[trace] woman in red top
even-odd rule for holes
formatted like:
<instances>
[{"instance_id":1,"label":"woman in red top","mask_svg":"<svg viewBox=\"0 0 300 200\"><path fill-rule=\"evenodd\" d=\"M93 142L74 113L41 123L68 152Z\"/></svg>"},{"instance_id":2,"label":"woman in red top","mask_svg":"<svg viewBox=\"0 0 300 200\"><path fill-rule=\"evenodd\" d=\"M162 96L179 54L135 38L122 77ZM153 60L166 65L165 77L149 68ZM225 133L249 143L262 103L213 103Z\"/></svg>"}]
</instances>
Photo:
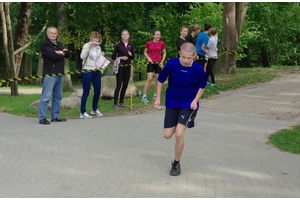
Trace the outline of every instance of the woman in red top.
<instances>
[{"instance_id":1,"label":"woman in red top","mask_svg":"<svg viewBox=\"0 0 300 200\"><path fill-rule=\"evenodd\" d=\"M156 100L157 88L157 82L158 76L163 66L163 63L166 57L166 47L164 42L160 40L161 36L161 34L160 30L154 30L153 33L153 40L148 41L145 46L144 53L145 57L146 57L148 62L147 69L147 79L144 86L144 91L143 95L142 100L144 103L148 103L149 101L147 98L147 93L148 89L153 77L153 73L155 70L155 88L154 93L153 100ZM163 56L161 56L161 52L163 52Z\"/></svg>"}]
</instances>

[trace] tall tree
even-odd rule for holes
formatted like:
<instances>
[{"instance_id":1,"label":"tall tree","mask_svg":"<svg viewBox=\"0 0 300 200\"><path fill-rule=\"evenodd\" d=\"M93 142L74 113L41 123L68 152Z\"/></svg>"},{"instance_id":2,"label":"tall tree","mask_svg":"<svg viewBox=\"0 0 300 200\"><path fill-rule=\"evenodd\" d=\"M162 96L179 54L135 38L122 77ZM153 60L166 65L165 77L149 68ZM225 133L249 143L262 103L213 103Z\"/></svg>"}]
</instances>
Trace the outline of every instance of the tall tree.
<instances>
[{"instance_id":1,"label":"tall tree","mask_svg":"<svg viewBox=\"0 0 300 200\"><path fill-rule=\"evenodd\" d=\"M68 45L65 41L68 34L67 16L67 12L66 3L64 2L57 2L57 23L59 34L59 39L62 43L65 48L68 48ZM68 75L64 75L63 80L63 90L64 92L69 91L73 91L71 77L69 73ZM66 72L70 71L69 63L69 59L65 59L64 71Z\"/></svg>"},{"instance_id":2,"label":"tall tree","mask_svg":"<svg viewBox=\"0 0 300 200\"><path fill-rule=\"evenodd\" d=\"M15 34L14 41L14 49L16 49L16 50L22 47L25 43L27 39L28 32L30 23L30 19L29 18L32 11L31 7L33 3L34 2L21 2L21 5L18 18L18 22ZM20 70L21 65L23 56L23 51L21 51L15 54L15 60L16 76L18 77Z\"/></svg>"},{"instance_id":3,"label":"tall tree","mask_svg":"<svg viewBox=\"0 0 300 200\"><path fill-rule=\"evenodd\" d=\"M16 78L15 64L14 59L13 35L12 31L10 15L9 10L9 2L1 2L0 5L0 10L2 22L3 36L3 46L8 75L9 75L9 78ZM19 96L18 89L18 82L16 81L12 81L11 83L10 81L11 95L14 96Z\"/></svg>"},{"instance_id":4,"label":"tall tree","mask_svg":"<svg viewBox=\"0 0 300 200\"><path fill-rule=\"evenodd\" d=\"M235 73L237 72L236 63L236 54L232 51L236 51L244 22L247 9L247 2L224 2L223 5L223 22L222 39L221 46L230 50L231 52L221 56L217 62L222 63L220 67L220 72L224 74Z\"/></svg>"}]
</instances>

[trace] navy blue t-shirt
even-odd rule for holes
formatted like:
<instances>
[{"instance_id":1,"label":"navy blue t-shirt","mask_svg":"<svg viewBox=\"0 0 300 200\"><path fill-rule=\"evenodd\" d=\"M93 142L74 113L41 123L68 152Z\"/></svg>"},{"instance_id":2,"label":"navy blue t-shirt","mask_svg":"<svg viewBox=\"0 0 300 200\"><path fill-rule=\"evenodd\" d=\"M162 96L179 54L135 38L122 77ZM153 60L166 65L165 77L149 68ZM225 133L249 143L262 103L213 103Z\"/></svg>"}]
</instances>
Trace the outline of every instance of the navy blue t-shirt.
<instances>
[{"instance_id":1,"label":"navy blue t-shirt","mask_svg":"<svg viewBox=\"0 0 300 200\"><path fill-rule=\"evenodd\" d=\"M207 84L207 79L206 74L202 66L198 63L194 61L191 67L185 67L180 64L179 58L173 58L175 59L170 59L160 73L158 79L158 81L162 83L168 78L168 87L166 91L166 97L165 106L169 108L184 108L191 109L190 106L192 102L195 98L200 88L204 89ZM199 104L198 107L199 109Z\"/></svg>"}]
</instances>

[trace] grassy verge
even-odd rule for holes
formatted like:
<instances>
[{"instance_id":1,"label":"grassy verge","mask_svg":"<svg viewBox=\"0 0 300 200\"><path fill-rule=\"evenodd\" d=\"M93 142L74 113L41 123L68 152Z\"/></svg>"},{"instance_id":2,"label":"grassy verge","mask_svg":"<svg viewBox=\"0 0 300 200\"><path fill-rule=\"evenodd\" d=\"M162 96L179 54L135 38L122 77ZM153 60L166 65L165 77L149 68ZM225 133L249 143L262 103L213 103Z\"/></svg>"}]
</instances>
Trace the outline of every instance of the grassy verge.
<instances>
[{"instance_id":1,"label":"grassy verge","mask_svg":"<svg viewBox=\"0 0 300 200\"><path fill-rule=\"evenodd\" d=\"M203 96L203 98L207 98L219 93L221 91L232 90L246 85L269 81L278 76L274 70L267 70L263 68L252 68L250 69L239 69L237 74L233 74L227 75L216 74L216 87L211 88L210 85L207 86ZM8 95L1 95L0 102L0 111L5 112L16 115L20 115L30 117L37 117L38 113L38 110L29 108L29 106L33 101L39 100L40 94L32 94L28 95L21 95L17 97L12 96ZM80 107L77 107L73 109L67 108L62 108L60 112L61 117L68 118L78 118L80 111ZM106 100L100 99L99 104L99 110L103 113L112 113L116 112L112 109L113 104L113 100ZM141 101L141 96L136 96L138 97L134 97L132 101L133 109L141 108L145 107ZM154 92L154 79L149 88L148 98L151 100ZM144 86L145 81L135 82L136 87L142 91ZM89 112L92 102L92 95L89 95L87 102L87 109ZM130 97L124 100L124 104L130 105L131 103ZM164 85L162 97L166 96L165 95L165 90L167 86L166 82ZM72 93L64 93L63 98L68 96ZM152 106L153 101L150 101L148 107ZM47 117L51 117L49 111ZM121 110L126 111L126 108Z\"/></svg>"},{"instance_id":2,"label":"grassy verge","mask_svg":"<svg viewBox=\"0 0 300 200\"><path fill-rule=\"evenodd\" d=\"M269 137L269 142L273 144L275 146L279 148L284 151L286 151L292 153L300 154L300 125L296 125L298 126L295 126L291 129L283 129L278 132L274 134Z\"/></svg>"},{"instance_id":3,"label":"grassy verge","mask_svg":"<svg viewBox=\"0 0 300 200\"><path fill-rule=\"evenodd\" d=\"M271 80L277 77L277 70L294 69L296 68L273 67L268 69L262 68L239 69L237 74L224 75L220 74L216 74L216 87L211 88L209 84L207 87L202 98L208 98L222 91L230 90L240 88L240 87L252 84L266 82ZM37 118L38 114L38 110L29 108L29 105L40 98L40 94L31 94L29 95L21 95L17 97L6 95L0 95L0 112L6 112L11 114ZM293 153L300 154L300 124L290 129L284 129L270 136L269 141L271 143L275 146L285 151ZM116 113L112 108L113 104L113 100L106 100L100 99L99 104L99 109L103 114ZM73 109L67 108L61 108L60 115L64 118L79 118L80 106ZM145 107L141 101L141 96L133 97L132 103L134 109L144 108ZM149 88L148 98L151 100L153 95L154 87L154 80ZM142 91L145 81L135 82L136 87ZM87 109L89 112L92 102L92 95L90 95L87 101ZM21 89L41 87L41 86L28 85L22 86L20 84L19 88ZM130 105L131 103L130 97L124 100L124 104ZM165 82L162 96L165 97L165 90L167 86ZM72 93L63 93L63 97L67 97ZM152 107L153 99L146 108ZM46 117L50 118L50 112L48 112ZM80 84L75 78L76 82L72 84ZM122 109L120 110L126 113L126 109ZM10 89L8 88L0 88L3 89Z\"/></svg>"}]
</instances>

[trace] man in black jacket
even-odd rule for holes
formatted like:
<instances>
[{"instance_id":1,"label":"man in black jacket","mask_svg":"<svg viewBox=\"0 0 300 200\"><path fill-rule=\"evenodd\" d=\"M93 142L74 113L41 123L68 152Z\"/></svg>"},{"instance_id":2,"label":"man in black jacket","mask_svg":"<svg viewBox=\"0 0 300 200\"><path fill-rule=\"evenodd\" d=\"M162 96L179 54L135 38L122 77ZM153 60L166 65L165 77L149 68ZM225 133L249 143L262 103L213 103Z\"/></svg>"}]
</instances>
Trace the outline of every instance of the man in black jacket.
<instances>
[{"instance_id":1,"label":"man in black jacket","mask_svg":"<svg viewBox=\"0 0 300 200\"><path fill-rule=\"evenodd\" d=\"M63 76L52 76L48 77L45 77L43 81L43 86L42 93L40 98L39 111L38 113L39 117L39 124L50 124L46 117L48 106L49 101L52 95L51 120L51 122L64 122L68 120L62 119L59 115L60 108L60 104L62 99L62 90ZM70 54L69 50L65 49L60 42L56 41L57 37L58 31L56 27L50 26L47 30L47 36L46 40L42 42L41 46L41 50L44 62L44 74L64 73L64 58L69 58Z\"/></svg>"}]
</instances>

